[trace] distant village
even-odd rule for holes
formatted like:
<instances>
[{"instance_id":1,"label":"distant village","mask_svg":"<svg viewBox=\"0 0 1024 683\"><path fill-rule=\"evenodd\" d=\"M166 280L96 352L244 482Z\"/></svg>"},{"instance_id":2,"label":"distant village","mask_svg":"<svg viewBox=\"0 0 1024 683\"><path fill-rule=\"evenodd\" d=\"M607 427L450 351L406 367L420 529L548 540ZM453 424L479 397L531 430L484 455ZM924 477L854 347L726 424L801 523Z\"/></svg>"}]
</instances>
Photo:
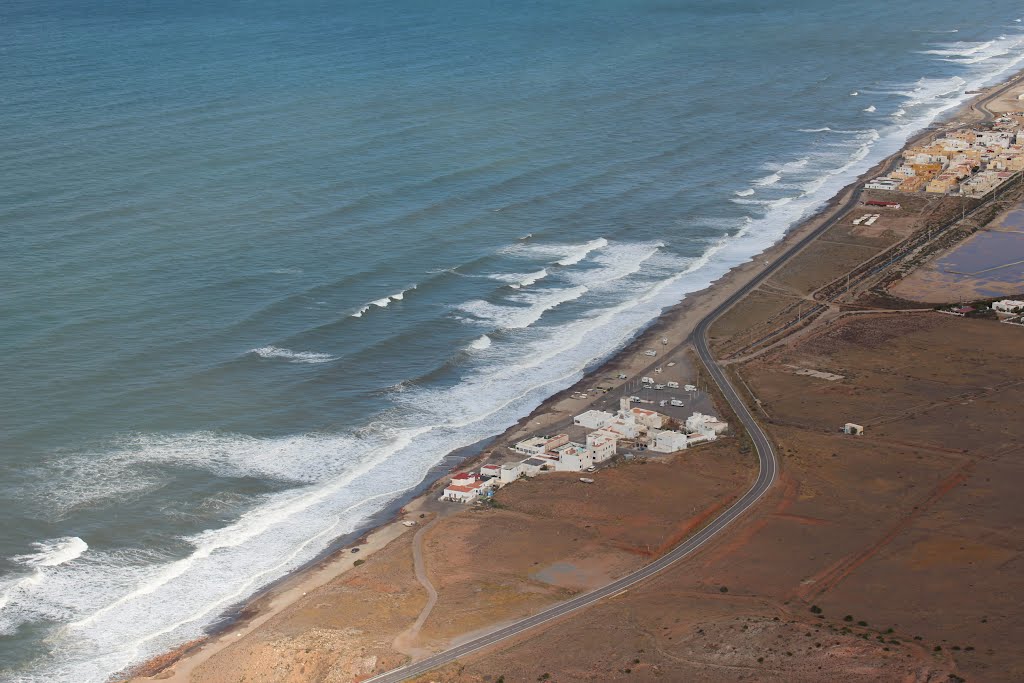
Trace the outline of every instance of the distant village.
<instances>
[{"instance_id":1,"label":"distant village","mask_svg":"<svg viewBox=\"0 0 1024 683\"><path fill-rule=\"evenodd\" d=\"M652 410L631 406L638 397L622 397L616 414L592 409L574 417L573 426L589 429L584 443L572 442L567 434L534 437L518 442L511 450L526 457L521 460L499 464L487 464L480 467L478 472L462 472L454 475L440 497L442 501L469 503L521 478L534 476L544 471L565 472L589 472L617 455L619 442L632 442L638 449L667 454L683 450L697 444L716 440L729 426L714 416L694 412L681 424L667 416ZM695 390L693 386L687 384L686 389Z\"/></svg>"},{"instance_id":2,"label":"distant village","mask_svg":"<svg viewBox=\"0 0 1024 683\"><path fill-rule=\"evenodd\" d=\"M865 185L866 189L884 190L908 193L957 194L972 198L981 198L999 187L1024 169L1024 112L1014 112L997 118L991 130L960 129L925 145L907 148L902 155L904 163L887 175L876 178Z\"/></svg>"}]
</instances>

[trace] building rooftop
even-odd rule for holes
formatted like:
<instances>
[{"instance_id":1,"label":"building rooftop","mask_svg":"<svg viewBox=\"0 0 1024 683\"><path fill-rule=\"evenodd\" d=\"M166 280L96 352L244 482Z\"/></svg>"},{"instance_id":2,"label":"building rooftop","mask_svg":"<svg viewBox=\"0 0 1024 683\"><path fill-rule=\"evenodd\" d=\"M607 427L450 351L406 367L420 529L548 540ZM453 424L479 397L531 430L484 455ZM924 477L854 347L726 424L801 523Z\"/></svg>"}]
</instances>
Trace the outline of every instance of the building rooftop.
<instances>
[{"instance_id":1,"label":"building rooftop","mask_svg":"<svg viewBox=\"0 0 1024 683\"><path fill-rule=\"evenodd\" d=\"M445 488L446 491L453 491L465 493L471 492L477 490L478 487L474 485L454 485L454 484Z\"/></svg>"}]
</instances>

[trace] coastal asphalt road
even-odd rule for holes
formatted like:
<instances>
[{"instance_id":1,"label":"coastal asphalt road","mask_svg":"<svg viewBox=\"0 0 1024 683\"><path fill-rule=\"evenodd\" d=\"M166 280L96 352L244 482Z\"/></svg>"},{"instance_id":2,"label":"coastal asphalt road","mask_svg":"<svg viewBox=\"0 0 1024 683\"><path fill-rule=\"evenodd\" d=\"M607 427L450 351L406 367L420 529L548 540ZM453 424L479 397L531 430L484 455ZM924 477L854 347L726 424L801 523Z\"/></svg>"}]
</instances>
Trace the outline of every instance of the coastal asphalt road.
<instances>
[{"instance_id":1,"label":"coastal asphalt road","mask_svg":"<svg viewBox=\"0 0 1024 683\"><path fill-rule=\"evenodd\" d=\"M860 189L851 192L849 199L833 208L831 217L792 246L700 321L691 336L694 348L749 435L756 450L759 462L758 476L749 490L708 525L654 562L597 590L576 597L529 617L468 641L458 646L416 662L369 679L365 683L397 683L428 672L481 649L519 635L535 627L578 611L601 600L621 593L675 564L693 553L721 532L757 502L771 487L777 475L778 461L771 442L750 413L710 351L706 336L712 324L738 301L778 270L782 265L830 228L859 202ZM976 103L975 107L982 112L984 121L991 121L994 116L985 105L1019 80L1013 79L1004 86L990 93Z\"/></svg>"}]
</instances>

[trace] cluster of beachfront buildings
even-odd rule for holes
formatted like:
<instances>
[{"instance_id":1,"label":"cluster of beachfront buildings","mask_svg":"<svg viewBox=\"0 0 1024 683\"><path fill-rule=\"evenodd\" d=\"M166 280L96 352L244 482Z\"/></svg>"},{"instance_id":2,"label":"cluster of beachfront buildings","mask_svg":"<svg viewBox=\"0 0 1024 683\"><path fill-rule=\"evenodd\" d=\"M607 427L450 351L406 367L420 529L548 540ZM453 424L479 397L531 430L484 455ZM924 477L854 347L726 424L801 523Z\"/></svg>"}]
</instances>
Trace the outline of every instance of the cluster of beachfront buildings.
<instances>
[{"instance_id":1,"label":"cluster of beachfront buildings","mask_svg":"<svg viewBox=\"0 0 1024 683\"><path fill-rule=\"evenodd\" d=\"M865 185L866 189L886 190L911 193L922 192L937 194L957 193L974 198L981 198L1024 169L1024 120L1018 113L1001 117L992 130L960 129L927 144L909 148L903 152L903 164L887 175L876 178Z\"/></svg>"},{"instance_id":2,"label":"cluster of beachfront buildings","mask_svg":"<svg viewBox=\"0 0 1024 683\"><path fill-rule=\"evenodd\" d=\"M713 416L695 412L681 426L666 416L651 410L631 406L631 398L623 397L617 413L589 410L574 418L574 425L592 430L585 436L585 443L571 441L567 434L533 437L515 444L513 450L526 458L515 462L483 465L478 472L465 472L454 475L442 494L441 500L466 503L523 477L531 477L543 471L570 472L588 471L615 456L620 440L659 453L672 453L702 442L713 441L728 428L728 424Z\"/></svg>"}]
</instances>

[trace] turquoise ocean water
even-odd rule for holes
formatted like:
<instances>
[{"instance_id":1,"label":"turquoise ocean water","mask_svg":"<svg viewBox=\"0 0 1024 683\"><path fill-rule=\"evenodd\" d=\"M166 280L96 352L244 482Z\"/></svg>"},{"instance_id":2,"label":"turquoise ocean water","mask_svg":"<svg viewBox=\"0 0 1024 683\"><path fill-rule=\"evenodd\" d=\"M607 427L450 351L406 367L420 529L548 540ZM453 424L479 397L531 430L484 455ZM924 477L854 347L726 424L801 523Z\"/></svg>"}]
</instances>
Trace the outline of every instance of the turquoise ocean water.
<instances>
[{"instance_id":1,"label":"turquoise ocean water","mask_svg":"<svg viewBox=\"0 0 1024 683\"><path fill-rule=\"evenodd\" d=\"M0 681L98 681L130 664L202 633L224 610L313 557L413 486L448 452L499 432L623 344L660 312L775 241L857 175L966 98L965 91L998 80L1024 64L1023 9L1010 1L802 2L619 0L550 3L394 2L9 0L0 5L0 379Z\"/></svg>"}]
</instances>

